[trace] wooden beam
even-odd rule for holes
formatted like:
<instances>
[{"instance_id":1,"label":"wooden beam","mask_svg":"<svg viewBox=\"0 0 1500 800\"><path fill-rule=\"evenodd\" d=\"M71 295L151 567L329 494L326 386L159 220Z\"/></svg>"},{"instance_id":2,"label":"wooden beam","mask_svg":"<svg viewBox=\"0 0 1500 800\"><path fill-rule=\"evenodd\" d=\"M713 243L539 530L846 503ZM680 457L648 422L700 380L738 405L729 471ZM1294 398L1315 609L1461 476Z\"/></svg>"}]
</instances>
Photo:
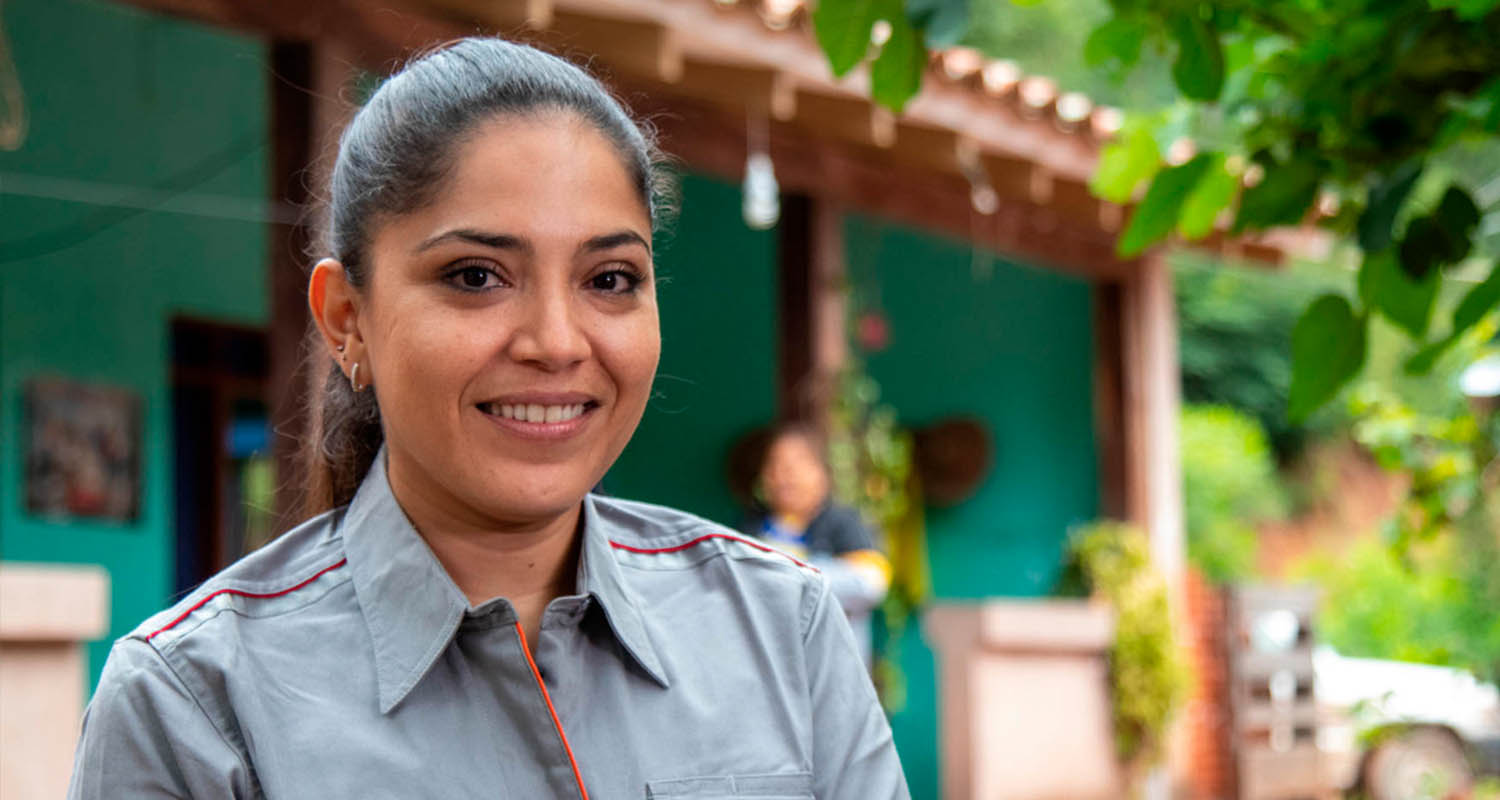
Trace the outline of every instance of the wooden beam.
<instances>
[{"instance_id":1,"label":"wooden beam","mask_svg":"<svg viewBox=\"0 0 1500 800\"><path fill-rule=\"evenodd\" d=\"M299 522L303 497L298 488L306 485L306 469L300 453L307 426L302 389L308 382L304 368L303 344L308 322L306 292L305 253L310 249L312 234L307 224L277 224L270 226L270 260L267 266L270 287L269 384L272 442L276 480L276 531L284 531ZM272 148L271 196L276 203L304 208L312 199L304 173L314 154L313 71L312 46L299 42L276 41L272 43L272 69L277 79L268 81L271 92L270 136Z\"/></svg>"},{"instance_id":2,"label":"wooden beam","mask_svg":"<svg viewBox=\"0 0 1500 800\"><path fill-rule=\"evenodd\" d=\"M813 371L812 302L812 218L814 201L805 194L784 194L778 230L779 263L777 288L778 350L778 414L784 420L807 420L816 408L811 402L809 389Z\"/></svg>"},{"instance_id":3,"label":"wooden beam","mask_svg":"<svg viewBox=\"0 0 1500 800\"><path fill-rule=\"evenodd\" d=\"M387 72L418 50L450 39L479 32L471 26L460 26L408 6L401 0L385 0L377 6L350 0L122 0L127 3L153 12L240 31L273 40L334 45L353 64L376 72Z\"/></svg>"},{"instance_id":4,"label":"wooden beam","mask_svg":"<svg viewBox=\"0 0 1500 800\"><path fill-rule=\"evenodd\" d=\"M670 91L718 105L730 111L785 121L793 119L796 115L797 103L795 85L790 75L773 67L687 56L681 80L665 88Z\"/></svg>"},{"instance_id":5,"label":"wooden beam","mask_svg":"<svg viewBox=\"0 0 1500 800\"><path fill-rule=\"evenodd\" d=\"M796 124L823 137L839 139L857 144L885 148L896 142L896 126L894 114L863 97L799 87L796 96Z\"/></svg>"},{"instance_id":6,"label":"wooden beam","mask_svg":"<svg viewBox=\"0 0 1500 800\"><path fill-rule=\"evenodd\" d=\"M1002 197L998 213L987 216L977 213L971 205L971 186L963 176L933 172L894 161L888 151L818 139L794 125L770 125L770 150L783 193L804 193L858 211L973 242L1012 258L1093 278L1120 278L1132 268L1114 255L1114 236L1085 220L1066 218L1053 209L1018 198ZM688 103L652 104L647 94L634 111L655 121L665 149L691 167L735 183L742 181L746 152L744 117L727 114L715 107Z\"/></svg>"},{"instance_id":7,"label":"wooden beam","mask_svg":"<svg viewBox=\"0 0 1500 800\"><path fill-rule=\"evenodd\" d=\"M577 50L588 56L595 56L616 70L647 80L671 84L683 78L684 56L675 31L661 22L642 18L600 16L556 9L554 13L551 27L543 35L544 39L568 50Z\"/></svg>"},{"instance_id":8,"label":"wooden beam","mask_svg":"<svg viewBox=\"0 0 1500 800\"><path fill-rule=\"evenodd\" d=\"M980 154L980 161L997 193L1003 198L1009 198L1043 206L1051 204L1055 180L1051 171L1031 160L1000 153L985 152Z\"/></svg>"},{"instance_id":9,"label":"wooden beam","mask_svg":"<svg viewBox=\"0 0 1500 800\"><path fill-rule=\"evenodd\" d=\"M554 16L553 0L424 0L429 5L460 20L479 24L490 30L505 34L522 29L540 30L548 28L552 23Z\"/></svg>"},{"instance_id":10,"label":"wooden beam","mask_svg":"<svg viewBox=\"0 0 1500 800\"><path fill-rule=\"evenodd\" d=\"M1099 477L1100 515L1107 518L1127 519L1127 456L1131 443L1128 439L1124 396L1123 289L1119 281L1101 281L1095 285L1093 295L1094 359L1094 411Z\"/></svg>"},{"instance_id":11,"label":"wooden beam","mask_svg":"<svg viewBox=\"0 0 1500 800\"><path fill-rule=\"evenodd\" d=\"M952 128L942 127L902 120L897 122L896 139L893 150L895 157L909 164L937 171L963 175L981 168L978 144L970 137Z\"/></svg>"},{"instance_id":12,"label":"wooden beam","mask_svg":"<svg viewBox=\"0 0 1500 800\"><path fill-rule=\"evenodd\" d=\"M1153 563L1166 579L1170 593L1177 594L1186 564L1178 425L1180 390L1175 310L1171 270L1160 250L1142 259L1123 285L1122 302L1123 391L1126 426L1127 455L1125 465L1126 517L1142 526L1149 536Z\"/></svg>"},{"instance_id":13,"label":"wooden beam","mask_svg":"<svg viewBox=\"0 0 1500 800\"><path fill-rule=\"evenodd\" d=\"M1112 232L1120 229L1124 211L1119 205L1107 202L1095 197L1086 182L1064 177L1054 177L1052 181L1051 204L1066 216L1093 219L1101 229Z\"/></svg>"}]
</instances>

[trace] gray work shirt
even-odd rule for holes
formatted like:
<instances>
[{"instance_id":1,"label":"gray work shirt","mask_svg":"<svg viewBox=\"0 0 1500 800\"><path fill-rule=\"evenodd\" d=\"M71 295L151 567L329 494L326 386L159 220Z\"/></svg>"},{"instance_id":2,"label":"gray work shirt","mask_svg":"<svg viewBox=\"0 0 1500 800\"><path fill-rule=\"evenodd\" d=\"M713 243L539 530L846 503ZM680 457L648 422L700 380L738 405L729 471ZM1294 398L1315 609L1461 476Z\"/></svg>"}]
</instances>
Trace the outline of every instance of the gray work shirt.
<instances>
[{"instance_id":1,"label":"gray work shirt","mask_svg":"<svg viewBox=\"0 0 1500 800\"><path fill-rule=\"evenodd\" d=\"M391 494L381 458L349 507L318 516L239 562L115 643L83 723L70 798L184 797L203 798L580 798L805 797L875 800L909 797L888 727L839 606L819 573L700 518L661 507L593 496L585 498L576 595L556 598L546 607L534 652L529 652L512 605L502 597L471 608Z\"/></svg>"}]
</instances>

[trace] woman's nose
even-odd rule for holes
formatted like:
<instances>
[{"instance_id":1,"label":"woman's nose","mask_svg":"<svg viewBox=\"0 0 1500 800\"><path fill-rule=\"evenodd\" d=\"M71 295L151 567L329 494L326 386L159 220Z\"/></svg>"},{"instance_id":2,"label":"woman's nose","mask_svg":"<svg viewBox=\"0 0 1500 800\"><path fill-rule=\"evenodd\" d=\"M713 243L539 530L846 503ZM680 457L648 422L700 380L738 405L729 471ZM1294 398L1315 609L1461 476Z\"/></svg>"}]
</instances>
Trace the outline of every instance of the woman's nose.
<instances>
[{"instance_id":1,"label":"woman's nose","mask_svg":"<svg viewBox=\"0 0 1500 800\"><path fill-rule=\"evenodd\" d=\"M526 300L526 309L518 323L509 348L510 356L515 360L535 364L549 371L560 370L585 360L590 354L590 346L571 298L565 290L540 289Z\"/></svg>"}]
</instances>

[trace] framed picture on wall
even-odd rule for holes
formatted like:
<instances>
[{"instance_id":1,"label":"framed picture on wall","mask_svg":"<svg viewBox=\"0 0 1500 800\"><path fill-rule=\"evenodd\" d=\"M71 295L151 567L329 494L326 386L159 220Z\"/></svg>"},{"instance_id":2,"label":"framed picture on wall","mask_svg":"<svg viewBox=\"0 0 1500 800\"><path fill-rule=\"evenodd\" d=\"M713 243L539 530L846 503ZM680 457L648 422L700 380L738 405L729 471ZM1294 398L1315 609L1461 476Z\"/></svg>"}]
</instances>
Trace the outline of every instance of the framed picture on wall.
<instances>
[{"instance_id":1,"label":"framed picture on wall","mask_svg":"<svg viewBox=\"0 0 1500 800\"><path fill-rule=\"evenodd\" d=\"M118 387L52 377L29 380L24 389L25 495L28 512L50 518L85 518L123 522L138 518L141 488L140 471L141 456L142 402L135 392Z\"/></svg>"}]
</instances>

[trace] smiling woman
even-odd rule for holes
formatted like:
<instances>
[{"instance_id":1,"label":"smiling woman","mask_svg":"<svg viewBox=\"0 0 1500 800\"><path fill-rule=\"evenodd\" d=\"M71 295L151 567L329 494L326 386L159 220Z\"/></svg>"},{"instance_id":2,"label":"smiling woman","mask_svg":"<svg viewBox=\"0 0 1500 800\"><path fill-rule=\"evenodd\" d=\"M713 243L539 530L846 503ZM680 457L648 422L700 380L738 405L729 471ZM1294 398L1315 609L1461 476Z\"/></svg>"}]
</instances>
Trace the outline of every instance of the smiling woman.
<instances>
[{"instance_id":1,"label":"smiling woman","mask_svg":"<svg viewBox=\"0 0 1500 800\"><path fill-rule=\"evenodd\" d=\"M890 735L846 621L823 576L800 562L682 511L589 494L641 421L660 353L651 235L660 213L661 162L650 138L596 80L561 59L496 39L466 39L417 59L381 87L346 129L332 177L329 254L311 272L308 301L330 364L309 444L312 519L213 578L115 644L86 718L71 790L72 797L753 797L898 798L908 796Z\"/></svg>"}]
</instances>

